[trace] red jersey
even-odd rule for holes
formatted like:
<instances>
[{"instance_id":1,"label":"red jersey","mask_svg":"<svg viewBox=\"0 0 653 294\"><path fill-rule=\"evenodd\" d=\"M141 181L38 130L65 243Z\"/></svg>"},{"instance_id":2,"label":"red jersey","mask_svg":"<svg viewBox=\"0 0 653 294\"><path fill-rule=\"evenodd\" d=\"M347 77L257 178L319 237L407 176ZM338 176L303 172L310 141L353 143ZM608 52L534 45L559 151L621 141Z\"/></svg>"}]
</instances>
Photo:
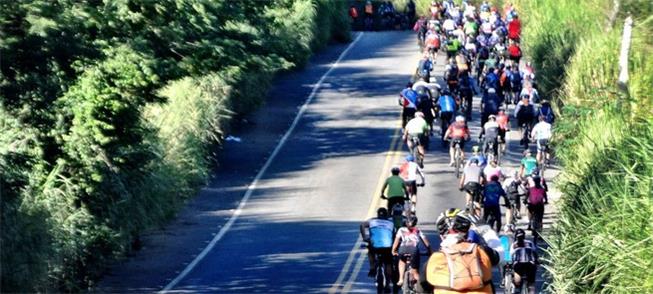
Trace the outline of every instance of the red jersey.
<instances>
[{"instance_id":1,"label":"red jersey","mask_svg":"<svg viewBox=\"0 0 653 294\"><path fill-rule=\"evenodd\" d=\"M514 19L508 23L508 35L509 39L519 39L521 32L521 23L519 19Z\"/></svg>"},{"instance_id":2,"label":"red jersey","mask_svg":"<svg viewBox=\"0 0 653 294\"><path fill-rule=\"evenodd\" d=\"M500 129L505 130L509 129L508 128L509 116L504 113L505 114L498 114L496 117L496 121L499 125Z\"/></svg>"},{"instance_id":3,"label":"red jersey","mask_svg":"<svg viewBox=\"0 0 653 294\"><path fill-rule=\"evenodd\" d=\"M458 123L454 123L449 126L449 127L448 131L452 139L463 139L469 136L469 130L467 126L463 123L463 124Z\"/></svg>"}]
</instances>

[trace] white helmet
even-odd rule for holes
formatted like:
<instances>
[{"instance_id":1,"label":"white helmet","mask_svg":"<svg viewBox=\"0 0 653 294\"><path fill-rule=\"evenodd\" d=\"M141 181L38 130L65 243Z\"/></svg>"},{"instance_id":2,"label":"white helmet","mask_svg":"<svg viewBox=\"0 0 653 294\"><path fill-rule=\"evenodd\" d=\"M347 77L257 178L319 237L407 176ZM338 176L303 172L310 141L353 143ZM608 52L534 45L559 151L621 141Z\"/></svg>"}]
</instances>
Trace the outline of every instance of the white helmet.
<instances>
[{"instance_id":1,"label":"white helmet","mask_svg":"<svg viewBox=\"0 0 653 294\"><path fill-rule=\"evenodd\" d=\"M415 116L418 117L424 118L424 116L423 112L419 111L415 113Z\"/></svg>"},{"instance_id":2,"label":"white helmet","mask_svg":"<svg viewBox=\"0 0 653 294\"><path fill-rule=\"evenodd\" d=\"M455 121L458 122L465 122L465 118L466 117L462 116L458 115L460 116L456 116Z\"/></svg>"},{"instance_id":3,"label":"white helmet","mask_svg":"<svg viewBox=\"0 0 653 294\"><path fill-rule=\"evenodd\" d=\"M488 93L496 93L496 90L493 88L489 88L488 91Z\"/></svg>"}]
</instances>

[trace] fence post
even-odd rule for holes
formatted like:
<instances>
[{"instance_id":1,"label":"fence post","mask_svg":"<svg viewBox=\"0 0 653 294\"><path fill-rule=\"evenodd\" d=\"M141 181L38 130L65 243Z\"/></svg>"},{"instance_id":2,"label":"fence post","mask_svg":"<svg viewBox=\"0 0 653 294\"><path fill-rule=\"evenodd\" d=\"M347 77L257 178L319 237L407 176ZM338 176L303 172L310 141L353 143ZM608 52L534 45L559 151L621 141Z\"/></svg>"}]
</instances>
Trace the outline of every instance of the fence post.
<instances>
[{"instance_id":1,"label":"fence post","mask_svg":"<svg viewBox=\"0 0 653 294\"><path fill-rule=\"evenodd\" d=\"M621 44L621 48L619 62L619 71L618 86L620 90L623 94L628 95L628 82L629 78L628 65L628 59L631 42L632 28L633 22L632 17L629 16L625 21L623 34Z\"/></svg>"}]
</instances>

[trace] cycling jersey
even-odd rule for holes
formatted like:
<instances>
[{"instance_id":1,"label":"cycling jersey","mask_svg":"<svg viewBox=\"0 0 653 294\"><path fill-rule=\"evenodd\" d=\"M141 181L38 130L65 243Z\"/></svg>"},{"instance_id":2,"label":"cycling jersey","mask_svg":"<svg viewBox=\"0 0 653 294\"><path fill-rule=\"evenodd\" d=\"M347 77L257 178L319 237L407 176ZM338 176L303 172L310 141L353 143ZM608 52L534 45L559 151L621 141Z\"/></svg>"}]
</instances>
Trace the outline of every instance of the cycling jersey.
<instances>
[{"instance_id":1,"label":"cycling jersey","mask_svg":"<svg viewBox=\"0 0 653 294\"><path fill-rule=\"evenodd\" d=\"M503 130L507 130L508 128L509 119L508 115L504 114L502 115L500 114L496 116L496 121L501 129Z\"/></svg>"},{"instance_id":2,"label":"cycling jersey","mask_svg":"<svg viewBox=\"0 0 653 294\"><path fill-rule=\"evenodd\" d=\"M424 134L429 131L429 127L428 124L424 118L419 117L415 117L408 122L406 126L407 133L412 136L416 136Z\"/></svg>"},{"instance_id":3,"label":"cycling jersey","mask_svg":"<svg viewBox=\"0 0 653 294\"><path fill-rule=\"evenodd\" d=\"M392 245L392 237L394 226L393 222L389 220L385 219L374 218L369 221L370 243L373 248L390 248Z\"/></svg>"},{"instance_id":4,"label":"cycling jersey","mask_svg":"<svg viewBox=\"0 0 653 294\"><path fill-rule=\"evenodd\" d=\"M552 135L551 126L552 125L548 123L543 121L538 123L533 127L532 134L535 140L546 140L550 139Z\"/></svg>"},{"instance_id":5,"label":"cycling jersey","mask_svg":"<svg viewBox=\"0 0 653 294\"><path fill-rule=\"evenodd\" d=\"M460 140L463 139L469 135L469 130L465 124L463 122L462 124L458 123L454 123L449 126L449 130L450 136L452 139L456 139Z\"/></svg>"},{"instance_id":6,"label":"cycling jersey","mask_svg":"<svg viewBox=\"0 0 653 294\"><path fill-rule=\"evenodd\" d=\"M492 177L493 176L497 176L499 179L503 174L503 172L500 166L493 167L490 165L488 165L484 168L483 173L485 176L486 181L489 182Z\"/></svg>"},{"instance_id":7,"label":"cycling jersey","mask_svg":"<svg viewBox=\"0 0 653 294\"><path fill-rule=\"evenodd\" d=\"M535 157L529 156L528 157L524 157L521 161L521 165L524 165L525 175L529 175L532 174L533 170L537 168L537 161Z\"/></svg>"},{"instance_id":8,"label":"cycling jersey","mask_svg":"<svg viewBox=\"0 0 653 294\"><path fill-rule=\"evenodd\" d=\"M454 112L455 110L455 102L452 96L448 95L444 95L440 97L439 102L440 111L443 112Z\"/></svg>"},{"instance_id":9,"label":"cycling jersey","mask_svg":"<svg viewBox=\"0 0 653 294\"><path fill-rule=\"evenodd\" d=\"M422 175L422 180L423 178L422 172L418 164L412 161L409 162L406 162L402 165L400 174L402 177L406 182L415 181L417 180L417 176L418 174Z\"/></svg>"},{"instance_id":10,"label":"cycling jersey","mask_svg":"<svg viewBox=\"0 0 653 294\"><path fill-rule=\"evenodd\" d=\"M416 228L412 230L406 227L402 227L397 231L397 235L400 236L400 240L401 240L400 246L417 247L420 242L421 244L421 240L425 238L423 234L420 230Z\"/></svg>"},{"instance_id":11,"label":"cycling jersey","mask_svg":"<svg viewBox=\"0 0 653 294\"><path fill-rule=\"evenodd\" d=\"M484 128L486 138L494 138L498 137L499 133L499 125L497 122L489 121L485 123Z\"/></svg>"},{"instance_id":12,"label":"cycling jersey","mask_svg":"<svg viewBox=\"0 0 653 294\"><path fill-rule=\"evenodd\" d=\"M478 183L481 175L482 171L480 166L473 164L471 164L465 167L463 172L465 177L465 180L463 184L465 185L469 183Z\"/></svg>"},{"instance_id":13,"label":"cycling jersey","mask_svg":"<svg viewBox=\"0 0 653 294\"><path fill-rule=\"evenodd\" d=\"M482 168L484 168L487 164L487 159L483 154L479 154L477 155L473 155L470 159L470 161L474 159L476 159L478 162L478 166Z\"/></svg>"},{"instance_id":14,"label":"cycling jersey","mask_svg":"<svg viewBox=\"0 0 653 294\"><path fill-rule=\"evenodd\" d=\"M417 92L411 89L407 88L403 90L402 89L401 95L404 99L403 100L403 106L406 108L416 108L417 96L418 98Z\"/></svg>"},{"instance_id":15,"label":"cycling jersey","mask_svg":"<svg viewBox=\"0 0 653 294\"><path fill-rule=\"evenodd\" d=\"M443 27L445 31L451 31L455 30L455 22L451 19L446 19L443 24Z\"/></svg>"},{"instance_id":16,"label":"cycling jersey","mask_svg":"<svg viewBox=\"0 0 653 294\"><path fill-rule=\"evenodd\" d=\"M485 186L484 191L484 205L491 207L498 207L500 204L500 197L507 197L506 193L498 182L490 182Z\"/></svg>"},{"instance_id":17,"label":"cycling jersey","mask_svg":"<svg viewBox=\"0 0 653 294\"><path fill-rule=\"evenodd\" d=\"M387 191L386 195L388 198L399 197L403 197L407 194L405 194L404 185L404 181L401 177L397 176L392 176L388 178L387 178L385 183L387 186Z\"/></svg>"}]
</instances>

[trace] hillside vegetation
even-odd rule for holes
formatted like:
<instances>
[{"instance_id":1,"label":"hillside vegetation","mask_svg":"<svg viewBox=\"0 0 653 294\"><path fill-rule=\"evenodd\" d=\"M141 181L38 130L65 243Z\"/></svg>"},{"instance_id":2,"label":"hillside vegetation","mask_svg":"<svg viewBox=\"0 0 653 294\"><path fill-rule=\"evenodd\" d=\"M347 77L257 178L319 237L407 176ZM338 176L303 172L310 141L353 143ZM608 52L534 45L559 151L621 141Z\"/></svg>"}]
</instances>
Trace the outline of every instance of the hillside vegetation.
<instances>
[{"instance_id":1,"label":"hillside vegetation","mask_svg":"<svg viewBox=\"0 0 653 294\"><path fill-rule=\"evenodd\" d=\"M231 117L244 114L259 106L275 73L304 65L313 51L323 47L332 39L348 41L349 33L346 2L342 1L316 0L196 0L128 1L17 0L0 2L0 168L2 292L80 291L91 287L109 261L136 247L139 233L170 218L187 199L206 181L216 148L229 125Z\"/></svg>"},{"instance_id":2,"label":"hillside vegetation","mask_svg":"<svg viewBox=\"0 0 653 294\"><path fill-rule=\"evenodd\" d=\"M638 0L625 1L597 0L577 1L555 0L542 1L516 0L525 23L523 41L526 52L534 62L544 91L558 106L561 118L556 124L555 151L564 169L557 181L563 194L554 234L549 241L551 291L557 293L653 293L653 156L653 58L653 2ZM620 91L617 83L619 72L618 64L624 20L629 13L634 19L632 43L628 60L630 77L627 91Z\"/></svg>"}]
</instances>

